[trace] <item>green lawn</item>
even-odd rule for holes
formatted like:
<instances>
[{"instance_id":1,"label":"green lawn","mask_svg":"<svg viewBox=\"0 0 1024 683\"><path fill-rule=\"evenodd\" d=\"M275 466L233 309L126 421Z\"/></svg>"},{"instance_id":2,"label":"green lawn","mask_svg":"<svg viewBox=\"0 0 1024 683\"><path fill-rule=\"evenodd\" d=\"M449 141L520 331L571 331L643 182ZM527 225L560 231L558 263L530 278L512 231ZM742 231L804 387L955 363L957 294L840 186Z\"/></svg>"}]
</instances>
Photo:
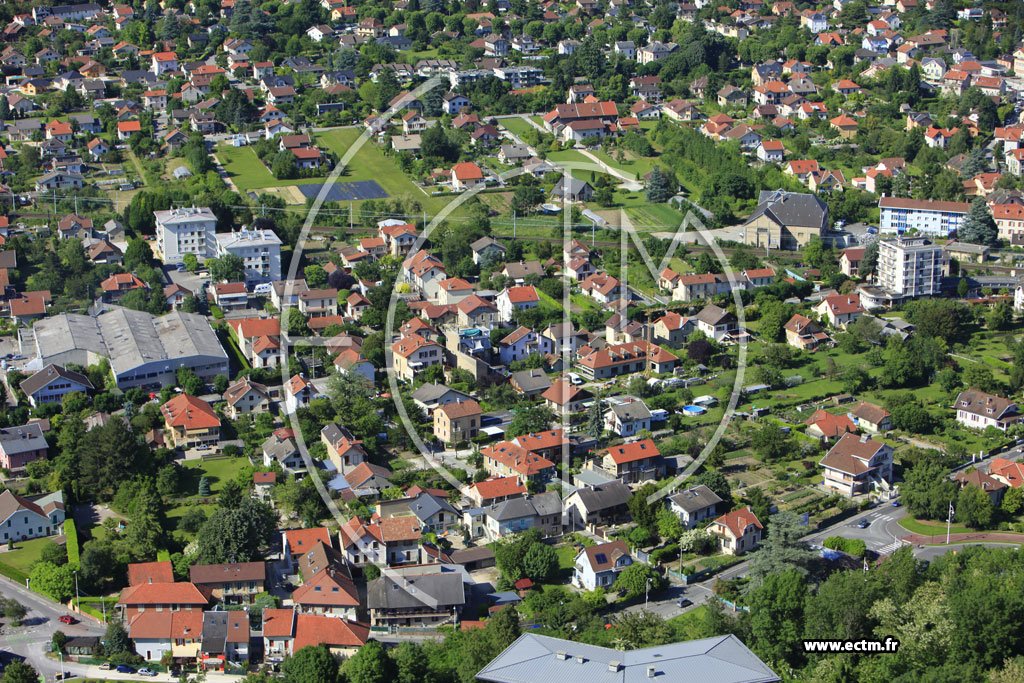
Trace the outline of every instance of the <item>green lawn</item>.
<instances>
[{"instance_id":1,"label":"green lawn","mask_svg":"<svg viewBox=\"0 0 1024 683\"><path fill-rule=\"evenodd\" d=\"M946 523L930 521L926 523L911 517L905 517L898 521L900 525L911 532L927 536L939 536L946 533ZM975 531L963 525L953 524L950 528L950 533L969 533Z\"/></svg>"},{"instance_id":2,"label":"green lawn","mask_svg":"<svg viewBox=\"0 0 1024 683\"><path fill-rule=\"evenodd\" d=\"M522 136L529 131L537 129L524 119L517 117L510 118L504 118L499 120L500 125L515 135Z\"/></svg>"},{"instance_id":3,"label":"green lawn","mask_svg":"<svg viewBox=\"0 0 1024 683\"><path fill-rule=\"evenodd\" d=\"M436 198L427 196L401 169L393 158L387 156L371 142L365 142L358 150L349 162L348 166L338 180L343 181L374 180L392 197L410 196L419 201L429 213L436 212L449 202L451 198ZM352 128L343 128L315 134L317 142L342 158L360 137L360 130Z\"/></svg>"},{"instance_id":4,"label":"green lawn","mask_svg":"<svg viewBox=\"0 0 1024 683\"><path fill-rule=\"evenodd\" d=\"M226 145L218 148L216 154L225 169L240 192L244 193L250 190L271 187L281 187L307 183L317 182L313 179L277 180L259 159L251 147L231 147Z\"/></svg>"},{"instance_id":5,"label":"green lawn","mask_svg":"<svg viewBox=\"0 0 1024 683\"><path fill-rule=\"evenodd\" d=\"M189 461L185 463L185 477L181 489L191 495L197 495L193 492L198 490L199 478L205 474L210 481L212 494L219 492L225 482L236 478L240 471L250 464L246 457L236 457L202 461Z\"/></svg>"},{"instance_id":6,"label":"green lawn","mask_svg":"<svg viewBox=\"0 0 1024 683\"><path fill-rule=\"evenodd\" d=\"M549 153L548 152L547 159L555 163L560 163L564 162L585 164L590 165L595 165L592 160L578 151L573 149L568 149ZM574 175L584 174L588 180L590 171L580 171L576 170Z\"/></svg>"},{"instance_id":7,"label":"green lawn","mask_svg":"<svg viewBox=\"0 0 1024 683\"><path fill-rule=\"evenodd\" d=\"M32 565L39 560L44 548L53 544L52 536L15 543L16 550L0 553L0 563L5 565L25 574L29 573Z\"/></svg>"}]
</instances>

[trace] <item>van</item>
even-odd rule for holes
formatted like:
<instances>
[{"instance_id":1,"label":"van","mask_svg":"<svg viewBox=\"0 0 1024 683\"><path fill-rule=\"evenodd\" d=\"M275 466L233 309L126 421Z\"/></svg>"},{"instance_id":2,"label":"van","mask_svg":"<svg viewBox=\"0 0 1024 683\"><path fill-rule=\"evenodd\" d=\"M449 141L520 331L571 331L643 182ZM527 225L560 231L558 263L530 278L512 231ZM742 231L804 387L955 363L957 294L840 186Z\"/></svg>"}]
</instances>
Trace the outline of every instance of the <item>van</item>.
<instances>
[{"instance_id":1,"label":"van","mask_svg":"<svg viewBox=\"0 0 1024 683\"><path fill-rule=\"evenodd\" d=\"M572 385L579 385L583 384L583 380L578 374L574 373L569 373L568 376L569 380Z\"/></svg>"},{"instance_id":2,"label":"van","mask_svg":"<svg viewBox=\"0 0 1024 683\"><path fill-rule=\"evenodd\" d=\"M256 285L253 289L253 294L259 296L266 296L271 294L273 288L271 283L263 283Z\"/></svg>"}]
</instances>

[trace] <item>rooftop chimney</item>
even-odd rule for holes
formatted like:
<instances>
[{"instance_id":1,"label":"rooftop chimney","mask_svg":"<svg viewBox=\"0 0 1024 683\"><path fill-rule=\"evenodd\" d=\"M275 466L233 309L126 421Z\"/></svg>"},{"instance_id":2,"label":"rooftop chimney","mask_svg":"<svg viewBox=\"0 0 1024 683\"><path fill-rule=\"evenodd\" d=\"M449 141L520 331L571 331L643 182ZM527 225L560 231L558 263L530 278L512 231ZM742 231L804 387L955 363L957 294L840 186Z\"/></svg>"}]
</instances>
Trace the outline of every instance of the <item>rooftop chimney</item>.
<instances>
[{"instance_id":1,"label":"rooftop chimney","mask_svg":"<svg viewBox=\"0 0 1024 683\"><path fill-rule=\"evenodd\" d=\"M656 673L656 668L653 666L649 666L647 669L647 678L652 679L656 676L657 672Z\"/></svg>"},{"instance_id":2,"label":"rooftop chimney","mask_svg":"<svg viewBox=\"0 0 1024 683\"><path fill-rule=\"evenodd\" d=\"M556 652L556 657L560 660L567 660L568 658L568 653L565 651L560 651Z\"/></svg>"}]
</instances>

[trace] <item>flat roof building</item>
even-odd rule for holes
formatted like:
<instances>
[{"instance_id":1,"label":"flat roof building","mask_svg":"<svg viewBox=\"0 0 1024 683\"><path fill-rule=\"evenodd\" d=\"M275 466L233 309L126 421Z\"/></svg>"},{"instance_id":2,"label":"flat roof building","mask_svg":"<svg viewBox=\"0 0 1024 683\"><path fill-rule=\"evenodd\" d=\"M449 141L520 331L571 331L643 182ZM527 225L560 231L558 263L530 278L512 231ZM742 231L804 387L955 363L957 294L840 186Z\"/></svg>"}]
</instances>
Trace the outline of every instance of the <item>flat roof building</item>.
<instances>
[{"instance_id":1,"label":"flat roof building","mask_svg":"<svg viewBox=\"0 0 1024 683\"><path fill-rule=\"evenodd\" d=\"M246 283L261 283L281 280L281 269L280 252L282 241L272 230L243 229L239 231L234 231L215 235L215 248L217 257L233 254L241 258L244 264Z\"/></svg>"},{"instance_id":2,"label":"flat roof building","mask_svg":"<svg viewBox=\"0 0 1024 683\"><path fill-rule=\"evenodd\" d=\"M65 313L38 321L33 328L36 352L44 366L51 363L62 365L72 363L87 366L95 364L102 358L108 358L119 389L176 384L176 371L181 367L191 368L200 378L211 378L218 374L227 374L229 369L228 357L207 320L200 315L176 311L161 317L121 307L113 307L96 317Z\"/></svg>"}]
</instances>

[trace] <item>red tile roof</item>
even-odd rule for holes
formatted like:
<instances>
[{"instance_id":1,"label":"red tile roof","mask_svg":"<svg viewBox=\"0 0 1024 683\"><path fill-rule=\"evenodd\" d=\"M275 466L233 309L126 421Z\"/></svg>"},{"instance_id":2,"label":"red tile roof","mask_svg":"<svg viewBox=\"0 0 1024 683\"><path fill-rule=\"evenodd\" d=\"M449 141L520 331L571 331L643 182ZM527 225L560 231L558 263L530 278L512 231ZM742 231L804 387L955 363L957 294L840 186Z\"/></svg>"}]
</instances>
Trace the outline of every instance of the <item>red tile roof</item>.
<instances>
[{"instance_id":1,"label":"red tile roof","mask_svg":"<svg viewBox=\"0 0 1024 683\"><path fill-rule=\"evenodd\" d=\"M297 555L310 550L315 546L317 542L322 542L331 547L331 540L329 530L323 527L308 529L288 529L283 532L286 544L291 555Z\"/></svg>"},{"instance_id":2,"label":"red tile roof","mask_svg":"<svg viewBox=\"0 0 1024 683\"><path fill-rule=\"evenodd\" d=\"M128 565L128 576L129 586L139 585L145 583L170 583L174 582L173 568L171 561L163 561L161 562L133 563Z\"/></svg>"},{"instance_id":3,"label":"red tile roof","mask_svg":"<svg viewBox=\"0 0 1024 683\"><path fill-rule=\"evenodd\" d=\"M604 452L611 456L616 465L624 464L648 458L659 457L660 453L652 439L644 439L638 441L608 448Z\"/></svg>"},{"instance_id":4,"label":"red tile roof","mask_svg":"<svg viewBox=\"0 0 1024 683\"><path fill-rule=\"evenodd\" d=\"M714 524L719 524L726 527L735 538L741 538L748 526L752 525L759 529L763 529L762 525L750 507L746 507L741 509L732 511L723 515L715 520Z\"/></svg>"},{"instance_id":5,"label":"red tile roof","mask_svg":"<svg viewBox=\"0 0 1024 683\"><path fill-rule=\"evenodd\" d=\"M501 477L489 479L472 484L469 488L475 490L480 498L484 500L517 495L526 493L526 487L519 482L518 477Z\"/></svg>"},{"instance_id":6,"label":"red tile roof","mask_svg":"<svg viewBox=\"0 0 1024 683\"><path fill-rule=\"evenodd\" d=\"M220 420L210 405L203 400L187 394L180 394L166 403L161 408L161 412L167 424L173 427L180 427L187 430L202 429L212 429L220 426Z\"/></svg>"}]
</instances>

